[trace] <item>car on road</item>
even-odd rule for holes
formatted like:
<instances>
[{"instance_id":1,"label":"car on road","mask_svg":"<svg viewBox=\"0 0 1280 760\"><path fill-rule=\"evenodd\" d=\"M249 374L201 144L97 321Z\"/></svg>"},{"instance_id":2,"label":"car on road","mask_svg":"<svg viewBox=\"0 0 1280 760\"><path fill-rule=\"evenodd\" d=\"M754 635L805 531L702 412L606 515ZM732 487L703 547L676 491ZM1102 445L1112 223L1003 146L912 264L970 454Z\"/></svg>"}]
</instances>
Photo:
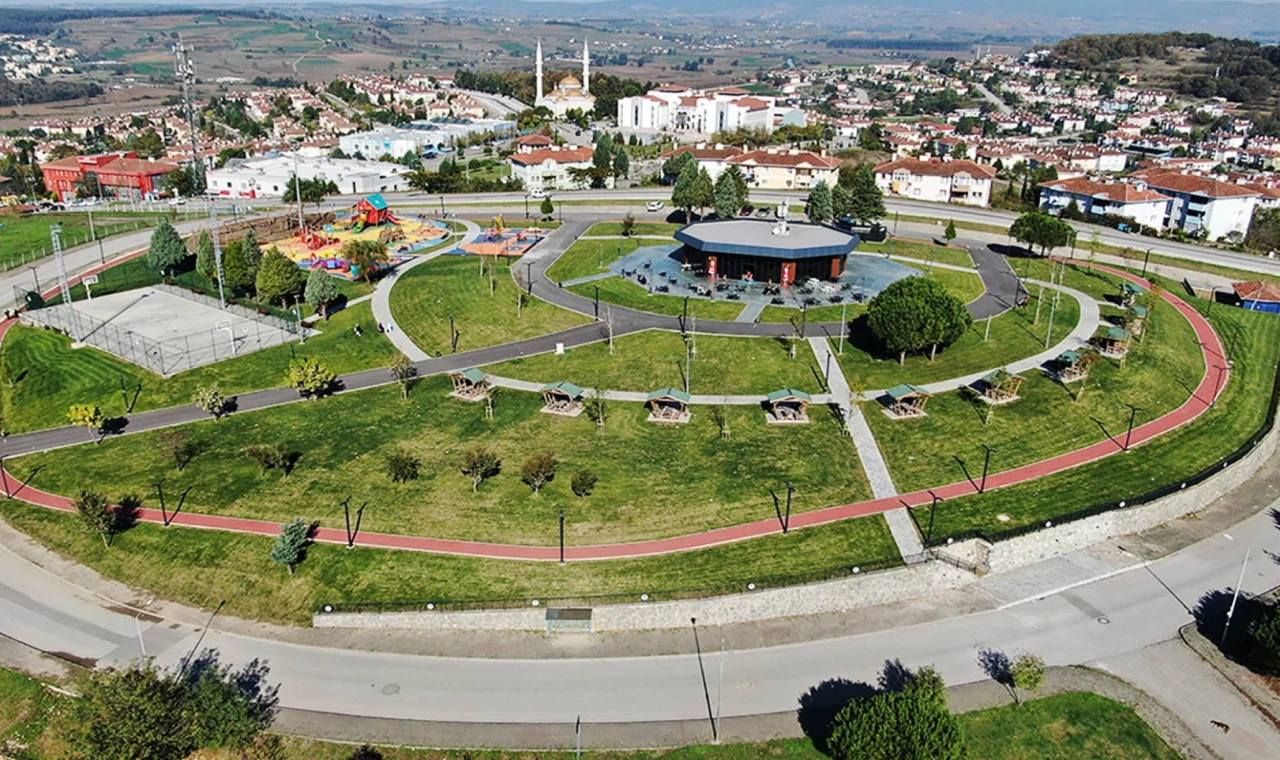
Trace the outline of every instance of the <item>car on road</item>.
<instances>
[{"instance_id":1,"label":"car on road","mask_svg":"<svg viewBox=\"0 0 1280 760\"><path fill-rule=\"evenodd\" d=\"M537 199L541 199L547 197L547 192L543 189L538 188L536 189L532 189L529 193L530 198Z\"/></svg>"},{"instance_id":2,"label":"car on road","mask_svg":"<svg viewBox=\"0 0 1280 760\"><path fill-rule=\"evenodd\" d=\"M174 207L181 206L186 204L186 198L176 197L169 199L168 204L169 206Z\"/></svg>"},{"instance_id":3,"label":"car on road","mask_svg":"<svg viewBox=\"0 0 1280 760\"><path fill-rule=\"evenodd\" d=\"M664 202L659 200L651 201L646 204L646 210L649 212L657 212L662 210L665 206Z\"/></svg>"},{"instance_id":4,"label":"car on road","mask_svg":"<svg viewBox=\"0 0 1280 760\"><path fill-rule=\"evenodd\" d=\"M771 211L771 208L767 206L760 206L756 211L756 216L762 218L768 217Z\"/></svg>"}]
</instances>

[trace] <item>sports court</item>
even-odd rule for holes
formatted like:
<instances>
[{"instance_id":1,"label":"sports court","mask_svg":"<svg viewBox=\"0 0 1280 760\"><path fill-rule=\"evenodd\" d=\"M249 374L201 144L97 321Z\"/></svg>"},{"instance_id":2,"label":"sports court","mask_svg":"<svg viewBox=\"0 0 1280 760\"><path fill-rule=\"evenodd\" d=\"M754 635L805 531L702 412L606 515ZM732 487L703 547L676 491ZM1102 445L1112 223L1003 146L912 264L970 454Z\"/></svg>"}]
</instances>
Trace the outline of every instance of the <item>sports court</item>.
<instances>
[{"instance_id":1,"label":"sports court","mask_svg":"<svg viewBox=\"0 0 1280 760\"><path fill-rule=\"evenodd\" d=\"M165 376L298 339L295 325L276 317L261 315L239 306L220 307L219 300L166 285L160 285L74 301L75 319L67 305L61 304L23 313L23 320L40 325L54 327L83 342Z\"/></svg>"}]
</instances>

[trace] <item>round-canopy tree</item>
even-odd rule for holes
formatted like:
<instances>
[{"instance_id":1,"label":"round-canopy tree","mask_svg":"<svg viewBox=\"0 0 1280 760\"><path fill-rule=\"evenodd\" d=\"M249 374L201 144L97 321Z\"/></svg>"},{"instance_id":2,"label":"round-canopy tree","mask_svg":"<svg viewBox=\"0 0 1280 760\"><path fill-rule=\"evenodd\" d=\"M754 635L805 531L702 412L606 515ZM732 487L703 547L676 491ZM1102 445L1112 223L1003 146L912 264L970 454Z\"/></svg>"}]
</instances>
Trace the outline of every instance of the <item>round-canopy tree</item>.
<instances>
[{"instance_id":1,"label":"round-canopy tree","mask_svg":"<svg viewBox=\"0 0 1280 760\"><path fill-rule=\"evenodd\" d=\"M972 323L972 318L963 302L937 281L923 277L911 277L892 283L869 302L867 314L869 328L885 348L898 354L900 363L904 363L906 354L930 348L930 360L935 359L937 347L949 345L959 338Z\"/></svg>"},{"instance_id":2,"label":"round-canopy tree","mask_svg":"<svg viewBox=\"0 0 1280 760\"><path fill-rule=\"evenodd\" d=\"M835 716L827 744L830 755L835 760L960 760L966 753L964 738L957 719L948 709L944 681L931 666L909 675L901 690L884 692L868 697L854 699Z\"/></svg>"},{"instance_id":3,"label":"round-canopy tree","mask_svg":"<svg viewBox=\"0 0 1280 760\"><path fill-rule=\"evenodd\" d=\"M1062 220L1042 212L1037 211L1023 214L1014 222L1009 231L1010 236L1026 245L1030 250L1039 247L1042 255L1048 255L1049 250L1067 245L1074 234L1074 228Z\"/></svg>"}]
</instances>

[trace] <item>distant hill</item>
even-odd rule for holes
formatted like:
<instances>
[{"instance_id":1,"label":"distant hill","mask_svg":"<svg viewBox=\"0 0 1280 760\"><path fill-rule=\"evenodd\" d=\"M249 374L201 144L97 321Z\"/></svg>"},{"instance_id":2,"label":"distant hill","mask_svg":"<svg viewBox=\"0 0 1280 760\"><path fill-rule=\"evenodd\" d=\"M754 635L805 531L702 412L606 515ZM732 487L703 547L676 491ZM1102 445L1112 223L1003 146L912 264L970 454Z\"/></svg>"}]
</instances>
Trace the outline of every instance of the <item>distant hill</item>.
<instances>
[{"instance_id":1,"label":"distant hill","mask_svg":"<svg viewBox=\"0 0 1280 760\"><path fill-rule=\"evenodd\" d=\"M1221 97L1255 107L1269 104L1280 89L1280 46L1259 44L1248 40L1223 38L1197 33L1170 32L1161 34L1086 35L1062 41L1053 48L1053 63L1060 66L1083 69L1120 71L1147 63L1162 64L1149 68L1160 83L1183 95L1202 98Z\"/></svg>"}]
</instances>

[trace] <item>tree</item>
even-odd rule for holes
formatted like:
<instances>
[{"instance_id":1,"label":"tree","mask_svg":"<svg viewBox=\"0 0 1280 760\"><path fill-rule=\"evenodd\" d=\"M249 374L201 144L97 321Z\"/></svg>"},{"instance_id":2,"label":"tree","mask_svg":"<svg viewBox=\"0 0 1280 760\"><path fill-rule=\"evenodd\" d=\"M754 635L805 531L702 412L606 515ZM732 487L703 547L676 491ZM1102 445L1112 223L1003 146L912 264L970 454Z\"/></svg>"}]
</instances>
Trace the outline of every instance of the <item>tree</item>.
<instances>
[{"instance_id":1,"label":"tree","mask_svg":"<svg viewBox=\"0 0 1280 760\"><path fill-rule=\"evenodd\" d=\"M613 141L611 136L606 132L601 132L598 137L595 143L592 159L593 166L604 171L611 171L613 160Z\"/></svg>"},{"instance_id":2,"label":"tree","mask_svg":"<svg viewBox=\"0 0 1280 760\"><path fill-rule=\"evenodd\" d=\"M281 533L273 547L270 556L271 560L275 563L286 567L290 575L294 575L296 566L305 560L308 549L312 542L313 528L301 518L297 518L291 522L281 526Z\"/></svg>"},{"instance_id":3,"label":"tree","mask_svg":"<svg viewBox=\"0 0 1280 760\"><path fill-rule=\"evenodd\" d=\"M196 271L208 279L216 281L217 277L217 263L212 238L208 231L201 231L198 238L196 258Z\"/></svg>"},{"instance_id":4,"label":"tree","mask_svg":"<svg viewBox=\"0 0 1280 760\"><path fill-rule=\"evenodd\" d=\"M284 443L273 443L275 444L253 445L245 448L245 454L259 465L260 474L264 474L273 469L281 469L287 477L297 457Z\"/></svg>"},{"instance_id":5,"label":"tree","mask_svg":"<svg viewBox=\"0 0 1280 760\"><path fill-rule=\"evenodd\" d=\"M629 176L630 168L630 160L627 151L619 146L614 156L612 169L615 176L625 177Z\"/></svg>"},{"instance_id":6,"label":"tree","mask_svg":"<svg viewBox=\"0 0 1280 760\"><path fill-rule=\"evenodd\" d=\"M68 704L69 742L79 755L97 760L178 760L202 748L241 750L255 745L264 730L271 725L277 702L276 689L266 685L267 668L256 660L237 672L219 664L208 650L181 669L161 670L151 660L141 660L116 668L91 671L79 687L80 697Z\"/></svg>"},{"instance_id":7,"label":"tree","mask_svg":"<svg viewBox=\"0 0 1280 760\"><path fill-rule=\"evenodd\" d=\"M68 410L68 419L72 425L85 428L95 434L101 431L105 422L105 417L99 406L92 404L72 404ZM95 442L100 442L100 437Z\"/></svg>"},{"instance_id":8,"label":"tree","mask_svg":"<svg viewBox=\"0 0 1280 760\"><path fill-rule=\"evenodd\" d=\"M461 471L473 481L473 493L478 491L478 487L487 479L496 475L500 472L501 460L495 452L483 446L479 446L468 450L464 455Z\"/></svg>"},{"instance_id":9,"label":"tree","mask_svg":"<svg viewBox=\"0 0 1280 760\"><path fill-rule=\"evenodd\" d=\"M1252 648L1255 660L1261 664L1266 671L1273 674L1280 671L1280 605L1272 604L1263 606L1253 630L1252 641Z\"/></svg>"},{"instance_id":10,"label":"tree","mask_svg":"<svg viewBox=\"0 0 1280 760\"><path fill-rule=\"evenodd\" d=\"M399 384L403 399L407 399L418 372L416 367L411 359L403 354L398 354L395 360L387 367L392 378Z\"/></svg>"},{"instance_id":11,"label":"tree","mask_svg":"<svg viewBox=\"0 0 1280 760\"><path fill-rule=\"evenodd\" d=\"M873 123L859 132L859 147L865 150L872 151L881 151L885 150L885 145L883 141L883 130L879 123Z\"/></svg>"},{"instance_id":12,"label":"tree","mask_svg":"<svg viewBox=\"0 0 1280 760\"><path fill-rule=\"evenodd\" d=\"M834 219L841 220L851 215L852 199L849 191L842 184L837 184L832 189L832 214Z\"/></svg>"},{"instance_id":13,"label":"tree","mask_svg":"<svg viewBox=\"0 0 1280 760\"><path fill-rule=\"evenodd\" d=\"M386 465L390 479L396 484L418 479L421 464L421 460L415 455L401 447L387 455Z\"/></svg>"},{"instance_id":14,"label":"tree","mask_svg":"<svg viewBox=\"0 0 1280 760\"><path fill-rule=\"evenodd\" d=\"M872 696L853 699L835 715L827 747L833 760L959 760L965 756L964 738L957 719L948 709L944 682L935 670L929 666L916 673L907 673L901 689L883 691Z\"/></svg>"},{"instance_id":15,"label":"tree","mask_svg":"<svg viewBox=\"0 0 1280 760\"><path fill-rule=\"evenodd\" d=\"M630 237L634 231L636 223L635 217L629 211L624 217L621 223L621 233L623 237Z\"/></svg>"},{"instance_id":16,"label":"tree","mask_svg":"<svg viewBox=\"0 0 1280 760\"><path fill-rule=\"evenodd\" d=\"M1046 676L1046 665L1040 657L1030 654L1023 654L1014 658L1009 668L1009 674L1012 684L1015 700L1020 703L1019 690L1037 692L1043 686Z\"/></svg>"},{"instance_id":17,"label":"tree","mask_svg":"<svg viewBox=\"0 0 1280 760\"><path fill-rule=\"evenodd\" d=\"M722 172L722 177L728 177L735 187L738 207L737 211L739 211L747 205L749 200L749 186L741 167L736 164L731 164Z\"/></svg>"},{"instance_id":18,"label":"tree","mask_svg":"<svg viewBox=\"0 0 1280 760\"><path fill-rule=\"evenodd\" d=\"M954 220L950 219L944 231L944 237L949 244L957 237L957 232Z\"/></svg>"},{"instance_id":19,"label":"tree","mask_svg":"<svg viewBox=\"0 0 1280 760\"><path fill-rule=\"evenodd\" d=\"M885 216L886 212L884 204L883 193L876 184L873 168L867 164L857 167L852 178L849 189L850 195L849 215L859 224L867 225L876 223Z\"/></svg>"},{"instance_id":20,"label":"tree","mask_svg":"<svg viewBox=\"0 0 1280 760\"><path fill-rule=\"evenodd\" d=\"M256 288L259 299L266 302L279 301L287 307L292 298L302 294L307 283L307 278L296 264L274 247L262 260L256 276Z\"/></svg>"},{"instance_id":21,"label":"tree","mask_svg":"<svg viewBox=\"0 0 1280 760\"><path fill-rule=\"evenodd\" d=\"M521 480L532 489L536 497L542 488L554 478L558 463L551 451L542 451L534 454L523 463L521 470Z\"/></svg>"},{"instance_id":22,"label":"tree","mask_svg":"<svg viewBox=\"0 0 1280 760\"><path fill-rule=\"evenodd\" d=\"M540 212L543 217L549 218L555 213L555 207L550 197L544 197L540 205Z\"/></svg>"},{"instance_id":23,"label":"tree","mask_svg":"<svg viewBox=\"0 0 1280 760\"><path fill-rule=\"evenodd\" d=\"M223 274L224 284L242 293L252 289L255 285L255 273L249 266L243 251L242 241L233 241L223 251Z\"/></svg>"},{"instance_id":24,"label":"tree","mask_svg":"<svg viewBox=\"0 0 1280 760\"><path fill-rule=\"evenodd\" d=\"M98 534L102 540L105 547L109 547L111 539L116 527L114 512L107 498L102 493L84 488L73 502L73 506L88 531Z\"/></svg>"},{"instance_id":25,"label":"tree","mask_svg":"<svg viewBox=\"0 0 1280 760\"><path fill-rule=\"evenodd\" d=\"M700 216L704 216L706 207L714 205L715 193L714 184L706 168L700 168L691 189L691 199L698 208Z\"/></svg>"},{"instance_id":26,"label":"tree","mask_svg":"<svg viewBox=\"0 0 1280 760\"><path fill-rule=\"evenodd\" d=\"M869 303L867 313L868 327L885 348L899 355L900 363L905 363L905 354L931 347L930 360L934 358L938 347L948 345L961 337L972 323L972 318L963 302L935 280L923 277L909 277L892 283Z\"/></svg>"},{"instance_id":27,"label":"tree","mask_svg":"<svg viewBox=\"0 0 1280 760\"><path fill-rule=\"evenodd\" d=\"M287 386L298 390L301 396L315 398L329 391L336 379L336 374L329 369L326 364L314 357L309 357L292 361L286 374L286 382Z\"/></svg>"},{"instance_id":28,"label":"tree","mask_svg":"<svg viewBox=\"0 0 1280 760\"><path fill-rule=\"evenodd\" d=\"M697 161L694 155L688 150L683 150L665 160L662 166L662 174L664 178L668 178L679 177L684 171L686 166L691 163L696 165Z\"/></svg>"},{"instance_id":29,"label":"tree","mask_svg":"<svg viewBox=\"0 0 1280 760\"><path fill-rule=\"evenodd\" d=\"M737 190L731 178L725 173L715 182L713 205L717 217L723 219L732 218L737 215L740 207L738 200Z\"/></svg>"},{"instance_id":30,"label":"tree","mask_svg":"<svg viewBox=\"0 0 1280 760\"><path fill-rule=\"evenodd\" d=\"M1068 244L1074 234L1074 229L1067 223L1043 212L1033 211L1022 214L1009 228L1009 235L1015 239L1026 244L1029 250L1033 250L1036 245L1040 247L1042 255L1048 255L1048 251Z\"/></svg>"},{"instance_id":31,"label":"tree","mask_svg":"<svg viewBox=\"0 0 1280 760\"><path fill-rule=\"evenodd\" d=\"M1060 218L1064 220L1077 221L1083 221L1085 217L1074 197L1073 197L1066 207L1062 208Z\"/></svg>"},{"instance_id":32,"label":"tree","mask_svg":"<svg viewBox=\"0 0 1280 760\"><path fill-rule=\"evenodd\" d=\"M253 228L251 226L241 240L242 253L246 265L255 279L261 265L263 257L263 253L258 242Z\"/></svg>"},{"instance_id":33,"label":"tree","mask_svg":"<svg viewBox=\"0 0 1280 760\"><path fill-rule=\"evenodd\" d=\"M335 183L321 179L302 179L300 190L302 204L320 204L327 195L339 193ZM298 198L299 190L295 185L297 177L290 177L286 185L283 196L284 200L288 203L296 203Z\"/></svg>"},{"instance_id":34,"label":"tree","mask_svg":"<svg viewBox=\"0 0 1280 760\"><path fill-rule=\"evenodd\" d=\"M329 308L339 299L341 294L333 277L323 268L316 268L311 270L307 277L303 293L305 301L318 313L327 320L329 316Z\"/></svg>"},{"instance_id":35,"label":"tree","mask_svg":"<svg viewBox=\"0 0 1280 760\"><path fill-rule=\"evenodd\" d=\"M193 397L193 403L200 409L213 416L215 421L225 414L228 406L228 401L223 395L217 385L199 387Z\"/></svg>"},{"instance_id":36,"label":"tree","mask_svg":"<svg viewBox=\"0 0 1280 760\"><path fill-rule=\"evenodd\" d=\"M671 202L674 207L684 210L686 221L691 221L693 208L698 205L698 198L695 187L699 177L699 167L696 160L691 160L684 163L679 175L673 187Z\"/></svg>"},{"instance_id":37,"label":"tree","mask_svg":"<svg viewBox=\"0 0 1280 760\"><path fill-rule=\"evenodd\" d=\"M173 459L175 467L178 471L184 470L186 465L195 457L200 450L200 446L191 440L189 434L185 428L175 427L164 429L157 434L157 442L163 452Z\"/></svg>"},{"instance_id":38,"label":"tree","mask_svg":"<svg viewBox=\"0 0 1280 760\"><path fill-rule=\"evenodd\" d=\"M805 212L811 222L822 223L831 221L833 217L833 203L831 189L823 179L811 189L809 197L806 203Z\"/></svg>"},{"instance_id":39,"label":"tree","mask_svg":"<svg viewBox=\"0 0 1280 760\"><path fill-rule=\"evenodd\" d=\"M184 242L175 229L167 220L162 220L152 234L148 251L148 263L155 271L166 273L177 267L187 258L188 254Z\"/></svg>"},{"instance_id":40,"label":"tree","mask_svg":"<svg viewBox=\"0 0 1280 760\"><path fill-rule=\"evenodd\" d=\"M952 157L957 160L966 160L969 156L968 145L963 142L958 142L951 152Z\"/></svg>"},{"instance_id":41,"label":"tree","mask_svg":"<svg viewBox=\"0 0 1280 760\"><path fill-rule=\"evenodd\" d=\"M584 469L576 472L571 479L571 489L574 494L580 498L584 498L590 495L598 481L598 479L594 472L588 469Z\"/></svg>"},{"instance_id":42,"label":"tree","mask_svg":"<svg viewBox=\"0 0 1280 760\"><path fill-rule=\"evenodd\" d=\"M383 267L389 260L386 244L380 241L372 240L349 240L341 247L339 255L349 261L361 277L368 283L372 283L375 277L381 273Z\"/></svg>"}]
</instances>

